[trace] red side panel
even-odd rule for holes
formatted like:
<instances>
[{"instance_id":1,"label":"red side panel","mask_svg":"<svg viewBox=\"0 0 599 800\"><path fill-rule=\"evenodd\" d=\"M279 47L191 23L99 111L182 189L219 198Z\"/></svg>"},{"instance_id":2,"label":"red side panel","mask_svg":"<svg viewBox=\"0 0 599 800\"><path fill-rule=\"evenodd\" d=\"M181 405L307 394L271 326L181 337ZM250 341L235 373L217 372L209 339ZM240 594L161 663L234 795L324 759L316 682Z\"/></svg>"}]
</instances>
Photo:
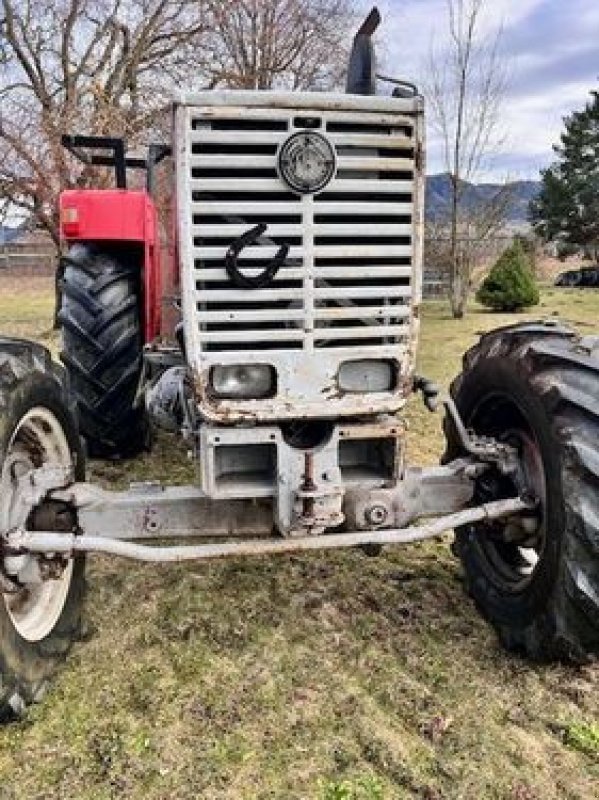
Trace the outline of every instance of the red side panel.
<instances>
[{"instance_id":1,"label":"red side panel","mask_svg":"<svg viewBox=\"0 0 599 800\"><path fill-rule=\"evenodd\" d=\"M63 191L60 197L61 234L63 241L69 244L79 241L109 241L113 243L141 243L144 253L143 275L144 297L144 339L146 343L151 342L160 332L161 283L160 250L157 240L157 218L156 209L151 197L144 191L110 189L106 190L83 189Z\"/></svg>"},{"instance_id":2,"label":"red side panel","mask_svg":"<svg viewBox=\"0 0 599 800\"><path fill-rule=\"evenodd\" d=\"M64 239L68 241L80 240L145 241L146 235L146 205L152 201L145 191L85 189L83 190L65 190L60 197L61 231Z\"/></svg>"}]
</instances>

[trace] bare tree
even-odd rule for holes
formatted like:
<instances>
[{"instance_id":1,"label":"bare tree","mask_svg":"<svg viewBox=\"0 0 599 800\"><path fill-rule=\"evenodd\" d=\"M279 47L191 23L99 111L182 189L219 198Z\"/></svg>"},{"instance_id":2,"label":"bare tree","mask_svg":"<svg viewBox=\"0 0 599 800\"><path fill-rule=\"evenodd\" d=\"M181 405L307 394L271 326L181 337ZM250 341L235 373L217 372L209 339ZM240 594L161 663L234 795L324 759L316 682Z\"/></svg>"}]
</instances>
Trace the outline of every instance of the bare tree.
<instances>
[{"instance_id":1,"label":"bare tree","mask_svg":"<svg viewBox=\"0 0 599 800\"><path fill-rule=\"evenodd\" d=\"M500 112L506 89L506 70L500 53L501 29L492 38L483 34L483 16L486 0L447 0L449 40L440 48L433 46L430 53L428 95L433 121L442 141L446 169L450 182L450 201L447 220L449 244L450 286L450 300L453 317L462 318L465 312L473 261L473 244L496 231L502 220L501 211L506 209L506 191L500 190L495 198L472 213L461 201L466 184L476 179L489 156L494 153L501 140Z\"/></svg>"},{"instance_id":2,"label":"bare tree","mask_svg":"<svg viewBox=\"0 0 599 800\"><path fill-rule=\"evenodd\" d=\"M156 109L164 105L171 86L189 73L193 50L205 27L198 0L79 0L0 0L0 103L0 195L30 215L58 241L56 202L58 191L76 181L84 184L90 176L76 169L60 145L61 133L73 131L143 138L151 128Z\"/></svg>"},{"instance_id":3,"label":"bare tree","mask_svg":"<svg viewBox=\"0 0 599 800\"><path fill-rule=\"evenodd\" d=\"M63 187L101 182L102 177L73 162L59 144L62 133L77 132L124 136L134 143L147 142L166 119L165 110L174 86L256 88L327 88L337 83L345 55L343 49L350 17L348 0L100 0L0 0L0 196L48 231L58 245L57 195Z\"/></svg>"},{"instance_id":4,"label":"bare tree","mask_svg":"<svg viewBox=\"0 0 599 800\"><path fill-rule=\"evenodd\" d=\"M206 15L212 35L208 37L202 65L211 87L222 85L234 88L257 89L329 89L341 83L345 68L350 29L353 19L350 0L234 0L225 4L219 0L206 0Z\"/></svg>"}]
</instances>

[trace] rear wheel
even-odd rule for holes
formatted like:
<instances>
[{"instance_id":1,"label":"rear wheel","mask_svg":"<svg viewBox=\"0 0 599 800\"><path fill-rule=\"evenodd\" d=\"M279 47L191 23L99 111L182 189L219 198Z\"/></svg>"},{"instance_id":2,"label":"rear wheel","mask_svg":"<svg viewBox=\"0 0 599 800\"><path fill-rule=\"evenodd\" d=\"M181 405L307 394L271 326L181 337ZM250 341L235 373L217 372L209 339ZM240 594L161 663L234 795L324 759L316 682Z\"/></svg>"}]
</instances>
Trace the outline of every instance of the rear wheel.
<instances>
[{"instance_id":1,"label":"rear wheel","mask_svg":"<svg viewBox=\"0 0 599 800\"><path fill-rule=\"evenodd\" d=\"M17 578L15 562L29 557L5 553L0 559L0 722L20 716L28 705L42 697L49 679L79 633L84 591L84 557L47 561L48 577L44 580L34 577L26 581L19 570ZM24 513L19 505L19 479L31 470L47 465L73 468L76 479L84 479L84 460L74 418L68 407L59 372L44 348L15 340L0 340L0 530L5 531L17 526L36 527L36 513L24 520L19 517ZM76 522L70 510L57 504L48 504L42 527L71 532Z\"/></svg>"},{"instance_id":2,"label":"rear wheel","mask_svg":"<svg viewBox=\"0 0 599 800\"><path fill-rule=\"evenodd\" d=\"M599 655L599 340L593 337L580 340L568 331L554 326L524 325L489 333L464 357L464 370L451 387L452 394L467 426L479 435L488 435L511 444L518 449L526 482L539 501L538 516L464 527L456 532L456 549L464 567L467 587L483 614L494 624L504 645L538 659L560 658L583 662ZM490 471L478 482L476 503L517 494L517 487L506 477ZM459 454L459 442L448 425L449 458Z\"/></svg>"},{"instance_id":3,"label":"rear wheel","mask_svg":"<svg viewBox=\"0 0 599 800\"><path fill-rule=\"evenodd\" d=\"M121 252L111 251L108 246L101 249L92 245L74 245L63 260L62 301L58 316L63 336L63 349L61 355L69 376L70 389L76 404L81 433L85 437L90 455L101 457L131 457L147 447L148 429L142 405L134 406L142 368L141 305L138 269Z\"/></svg>"}]
</instances>

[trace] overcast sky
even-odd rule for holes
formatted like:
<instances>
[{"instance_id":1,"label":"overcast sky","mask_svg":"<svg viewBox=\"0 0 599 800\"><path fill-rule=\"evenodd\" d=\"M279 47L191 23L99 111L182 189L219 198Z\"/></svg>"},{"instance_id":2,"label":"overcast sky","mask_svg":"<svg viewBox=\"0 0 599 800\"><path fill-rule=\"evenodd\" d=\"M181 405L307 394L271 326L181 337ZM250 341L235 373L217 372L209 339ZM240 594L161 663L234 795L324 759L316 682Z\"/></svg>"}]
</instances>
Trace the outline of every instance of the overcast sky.
<instances>
[{"instance_id":1,"label":"overcast sky","mask_svg":"<svg viewBox=\"0 0 599 800\"><path fill-rule=\"evenodd\" d=\"M551 145L559 138L563 116L584 106L590 89L599 89L599 0L488 0L484 28L489 34L503 25L503 48L509 68L509 88L504 107L505 124L507 139L486 177L491 179L508 177L514 179L538 177L538 171L552 160ZM383 16L381 35L385 43L384 69L418 84L422 82L426 59L432 38L440 46L447 40L447 17L445 0L380 0L378 4ZM441 152L433 132L429 131L428 154L428 173L443 171ZM366 10L375 3L361 0Z\"/></svg>"}]
</instances>

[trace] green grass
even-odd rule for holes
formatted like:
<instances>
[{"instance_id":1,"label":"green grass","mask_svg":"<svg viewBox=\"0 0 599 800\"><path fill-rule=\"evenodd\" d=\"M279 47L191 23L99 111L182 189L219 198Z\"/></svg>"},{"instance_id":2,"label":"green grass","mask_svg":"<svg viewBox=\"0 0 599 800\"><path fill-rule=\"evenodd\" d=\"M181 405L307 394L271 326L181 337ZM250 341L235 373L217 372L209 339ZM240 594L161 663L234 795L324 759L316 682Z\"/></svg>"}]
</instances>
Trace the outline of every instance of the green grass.
<instances>
[{"instance_id":1,"label":"green grass","mask_svg":"<svg viewBox=\"0 0 599 800\"><path fill-rule=\"evenodd\" d=\"M87 616L90 627L88 641L76 646L43 702L23 722L0 729L0 799L49 798L163 800L279 799L284 800L487 800L590 800L599 795L599 757L597 751L599 667L535 666L505 654L462 590L460 571L449 551L446 540L389 550L376 560L351 551L177 566L149 566L97 557L90 559ZM597 328L598 292L546 289L540 309L519 316L489 314L476 307L461 323L450 320L444 303L424 304L420 371L445 386L459 369L460 353L476 340L476 333L518 319L559 315L589 332ZM14 281L0 292L0 331L38 337L56 349L56 336L49 334L52 300L45 283ZM91 474L108 484L152 477L187 481L193 475L183 452L164 440L155 455L124 465L93 463ZM413 402L409 409L411 462L434 462L442 450L439 419Z\"/></svg>"},{"instance_id":2,"label":"green grass","mask_svg":"<svg viewBox=\"0 0 599 800\"><path fill-rule=\"evenodd\" d=\"M322 800L383 800L384 796L384 790L380 782L375 778L369 776L364 778L359 778L356 780L345 780L340 782L334 781L327 781L322 785L321 794Z\"/></svg>"},{"instance_id":3,"label":"green grass","mask_svg":"<svg viewBox=\"0 0 599 800\"><path fill-rule=\"evenodd\" d=\"M599 722L592 723L588 724L583 722L576 722L567 726L565 730L565 740L568 745L581 752L586 753L599 759Z\"/></svg>"}]
</instances>

